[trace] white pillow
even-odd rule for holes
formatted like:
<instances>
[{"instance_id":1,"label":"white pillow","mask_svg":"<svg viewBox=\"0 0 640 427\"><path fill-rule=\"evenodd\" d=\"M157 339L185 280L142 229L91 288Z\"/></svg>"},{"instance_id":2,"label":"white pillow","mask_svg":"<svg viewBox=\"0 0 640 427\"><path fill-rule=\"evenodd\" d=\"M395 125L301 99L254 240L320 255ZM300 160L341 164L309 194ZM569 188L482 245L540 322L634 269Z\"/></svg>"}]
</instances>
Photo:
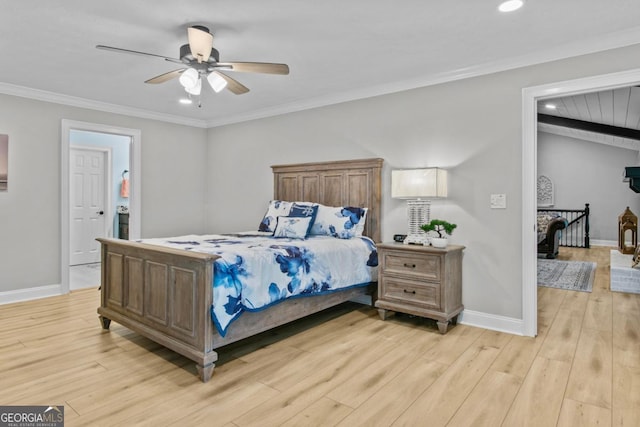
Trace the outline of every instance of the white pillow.
<instances>
[{"instance_id":1,"label":"white pillow","mask_svg":"<svg viewBox=\"0 0 640 427\"><path fill-rule=\"evenodd\" d=\"M299 217L277 216L277 224L273 236L277 238L284 238L305 239L313 217Z\"/></svg>"},{"instance_id":2,"label":"white pillow","mask_svg":"<svg viewBox=\"0 0 640 427\"><path fill-rule=\"evenodd\" d=\"M259 226L258 231L267 232L274 232L277 224L277 220L278 216L287 216L291 209L292 203L287 201L273 200L269 202L267 211L264 216Z\"/></svg>"}]
</instances>

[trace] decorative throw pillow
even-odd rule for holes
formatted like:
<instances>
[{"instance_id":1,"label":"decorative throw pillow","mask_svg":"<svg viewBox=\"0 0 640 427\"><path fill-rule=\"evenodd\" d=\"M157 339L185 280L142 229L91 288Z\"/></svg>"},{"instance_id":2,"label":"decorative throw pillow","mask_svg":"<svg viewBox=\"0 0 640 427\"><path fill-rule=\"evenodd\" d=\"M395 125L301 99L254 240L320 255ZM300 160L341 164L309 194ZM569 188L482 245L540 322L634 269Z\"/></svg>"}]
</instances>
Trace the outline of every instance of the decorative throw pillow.
<instances>
[{"instance_id":1,"label":"decorative throw pillow","mask_svg":"<svg viewBox=\"0 0 640 427\"><path fill-rule=\"evenodd\" d=\"M542 232L542 233L546 232L548 225L551 221L554 218L550 215L546 214L538 214L537 217L537 228L538 232Z\"/></svg>"},{"instance_id":2,"label":"decorative throw pillow","mask_svg":"<svg viewBox=\"0 0 640 427\"><path fill-rule=\"evenodd\" d=\"M318 209L318 205L316 204L304 202L293 202L290 209L288 216L303 217L312 216L310 217L315 217L317 213Z\"/></svg>"},{"instance_id":3,"label":"decorative throw pillow","mask_svg":"<svg viewBox=\"0 0 640 427\"><path fill-rule=\"evenodd\" d=\"M327 235L344 239L361 236L363 232L366 218L367 208L353 207L330 207L319 205L316 219L312 227L310 234L315 235Z\"/></svg>"},{"instance_id":4,"label":"decorative throw pillow","mask_svg":"<svg viewBox=\"0 0 640 427\"><path fill-rule=\"evenodd\" d=\"M277 219L277 224L274 233L274 237L279 238L284 238L305 239L312 220L311 216L303 217L279 216Z\"/></svg>"},{"instance_id":5,"label":"decorative throw pillow","mask_svg":"<svg viewBox=\"0 0 640 427\"><path fill-rule=\"evenodd\" d=\"M294 202L292 205L288 215L290 217L310 217L309 227L307 231L306 237L308 236L314 223L317 216L318 208L318 204L309 203L305 202Z\"/></svg>"},{"instance_id":6,"label":"decorative throw pillow","mask_svg":"<svg viewBox=\"0 0 640 427\"><path fill-rule=\"evenodd\" d=\"M355 225L355 236L359 237L363 235L365 227L366 219L368 208L349 207L344 209L350 209L352 213L352 220L357 218L357 222Z\"/></svg>"},{"instance_id":7,"label":"decorative throw pillow","mask_svg":"<svg viewBox=\"0 0 640 427\"><path fill-rule=\"evenodd\" d=\"M274 232L277 224L277 220L278 216L285 216L289 215L292 204L291 202L276 200L272 200L269 204L268 209L263 218L259 226L258 231L267 232Z\"/></svg>"}]
</instances>

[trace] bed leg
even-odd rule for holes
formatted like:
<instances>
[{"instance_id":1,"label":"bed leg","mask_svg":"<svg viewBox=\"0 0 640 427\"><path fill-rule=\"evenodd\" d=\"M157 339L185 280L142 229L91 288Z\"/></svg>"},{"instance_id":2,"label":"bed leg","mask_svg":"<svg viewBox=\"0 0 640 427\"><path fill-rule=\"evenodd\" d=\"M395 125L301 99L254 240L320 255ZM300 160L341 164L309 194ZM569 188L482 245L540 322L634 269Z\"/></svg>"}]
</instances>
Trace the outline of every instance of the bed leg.
<instances>
[{"instance_id":1,"label":"bed leg","mask_svg":"<svg viewBox=\"0 0 640 427\"><path fill-rule=\"evenodd\" d=\"M108 330L109 330L111 319L105 317L100 315L99 318L100 321L103 329Z\"/></svg>"},{"instance_id":2,"label":"bed leg","mask_svg":"<svg viewBox=\"0 0 640 427\"><path fill-rule=\"evenodd\" d=\"M208 382L212 375L215 366L214 362L210 364L205 366L202 366L198 364L196 366L197 371L201 381L205 383Z\"/></svg>"}]
</instances>

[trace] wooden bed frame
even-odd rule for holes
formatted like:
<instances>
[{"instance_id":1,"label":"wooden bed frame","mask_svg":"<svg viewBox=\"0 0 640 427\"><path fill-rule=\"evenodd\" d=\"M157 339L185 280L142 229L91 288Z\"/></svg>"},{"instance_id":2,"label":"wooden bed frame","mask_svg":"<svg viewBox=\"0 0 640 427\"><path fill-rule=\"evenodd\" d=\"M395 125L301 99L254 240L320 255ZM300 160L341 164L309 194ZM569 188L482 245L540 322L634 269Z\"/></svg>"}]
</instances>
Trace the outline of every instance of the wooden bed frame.
<instances>
[{"instance_id":1,"label":"wooden bed frame","mask_svg":"<svg viewBox=\"0 0 640 427\"><path fill-rule=\"evenodd\" d=\"M108 329L112 320L196 362L198 373L204 383L211 378L217 357L215 349L372 292L373 286L350 289L329 294L288 300L259 312L245 312L230 327L225 337L219 335L212 321L210 311L213 300L213 262L218 256L151 245L125 240L101 238L101 304L98 311L103 329ZM382 159L357 160L272 166L274 177L274 199L281 200L317 202L329 206L356 206L369 208L364 233L376 242L380 242L381 180Z\"/></svg>"}]
</instances>

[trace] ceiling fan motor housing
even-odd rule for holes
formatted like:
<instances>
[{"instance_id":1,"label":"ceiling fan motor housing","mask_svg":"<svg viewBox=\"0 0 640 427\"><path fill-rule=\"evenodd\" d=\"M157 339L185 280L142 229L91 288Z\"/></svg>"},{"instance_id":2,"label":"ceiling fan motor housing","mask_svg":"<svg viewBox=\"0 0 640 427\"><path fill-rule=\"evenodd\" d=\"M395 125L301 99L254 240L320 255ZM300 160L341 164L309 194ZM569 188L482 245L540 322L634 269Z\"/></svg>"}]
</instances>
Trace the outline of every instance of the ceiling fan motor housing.
<instances>
[{"instance_id":1,"label":"ceiling fan motor housing","mask_svg":"<svg viewBox=\"0 0 640 427\"><path fill-rule=\"evenodd\" d=\"M179 55L180 60L187 64L191 64L194 60L197 62L196 58L192 55L191 50L189 44L185 44L180 47L180 57ZM212 48L210 56L206 63L214 63L219 62L219 52L214 48Z\"/></svg>"}]
</instances>

